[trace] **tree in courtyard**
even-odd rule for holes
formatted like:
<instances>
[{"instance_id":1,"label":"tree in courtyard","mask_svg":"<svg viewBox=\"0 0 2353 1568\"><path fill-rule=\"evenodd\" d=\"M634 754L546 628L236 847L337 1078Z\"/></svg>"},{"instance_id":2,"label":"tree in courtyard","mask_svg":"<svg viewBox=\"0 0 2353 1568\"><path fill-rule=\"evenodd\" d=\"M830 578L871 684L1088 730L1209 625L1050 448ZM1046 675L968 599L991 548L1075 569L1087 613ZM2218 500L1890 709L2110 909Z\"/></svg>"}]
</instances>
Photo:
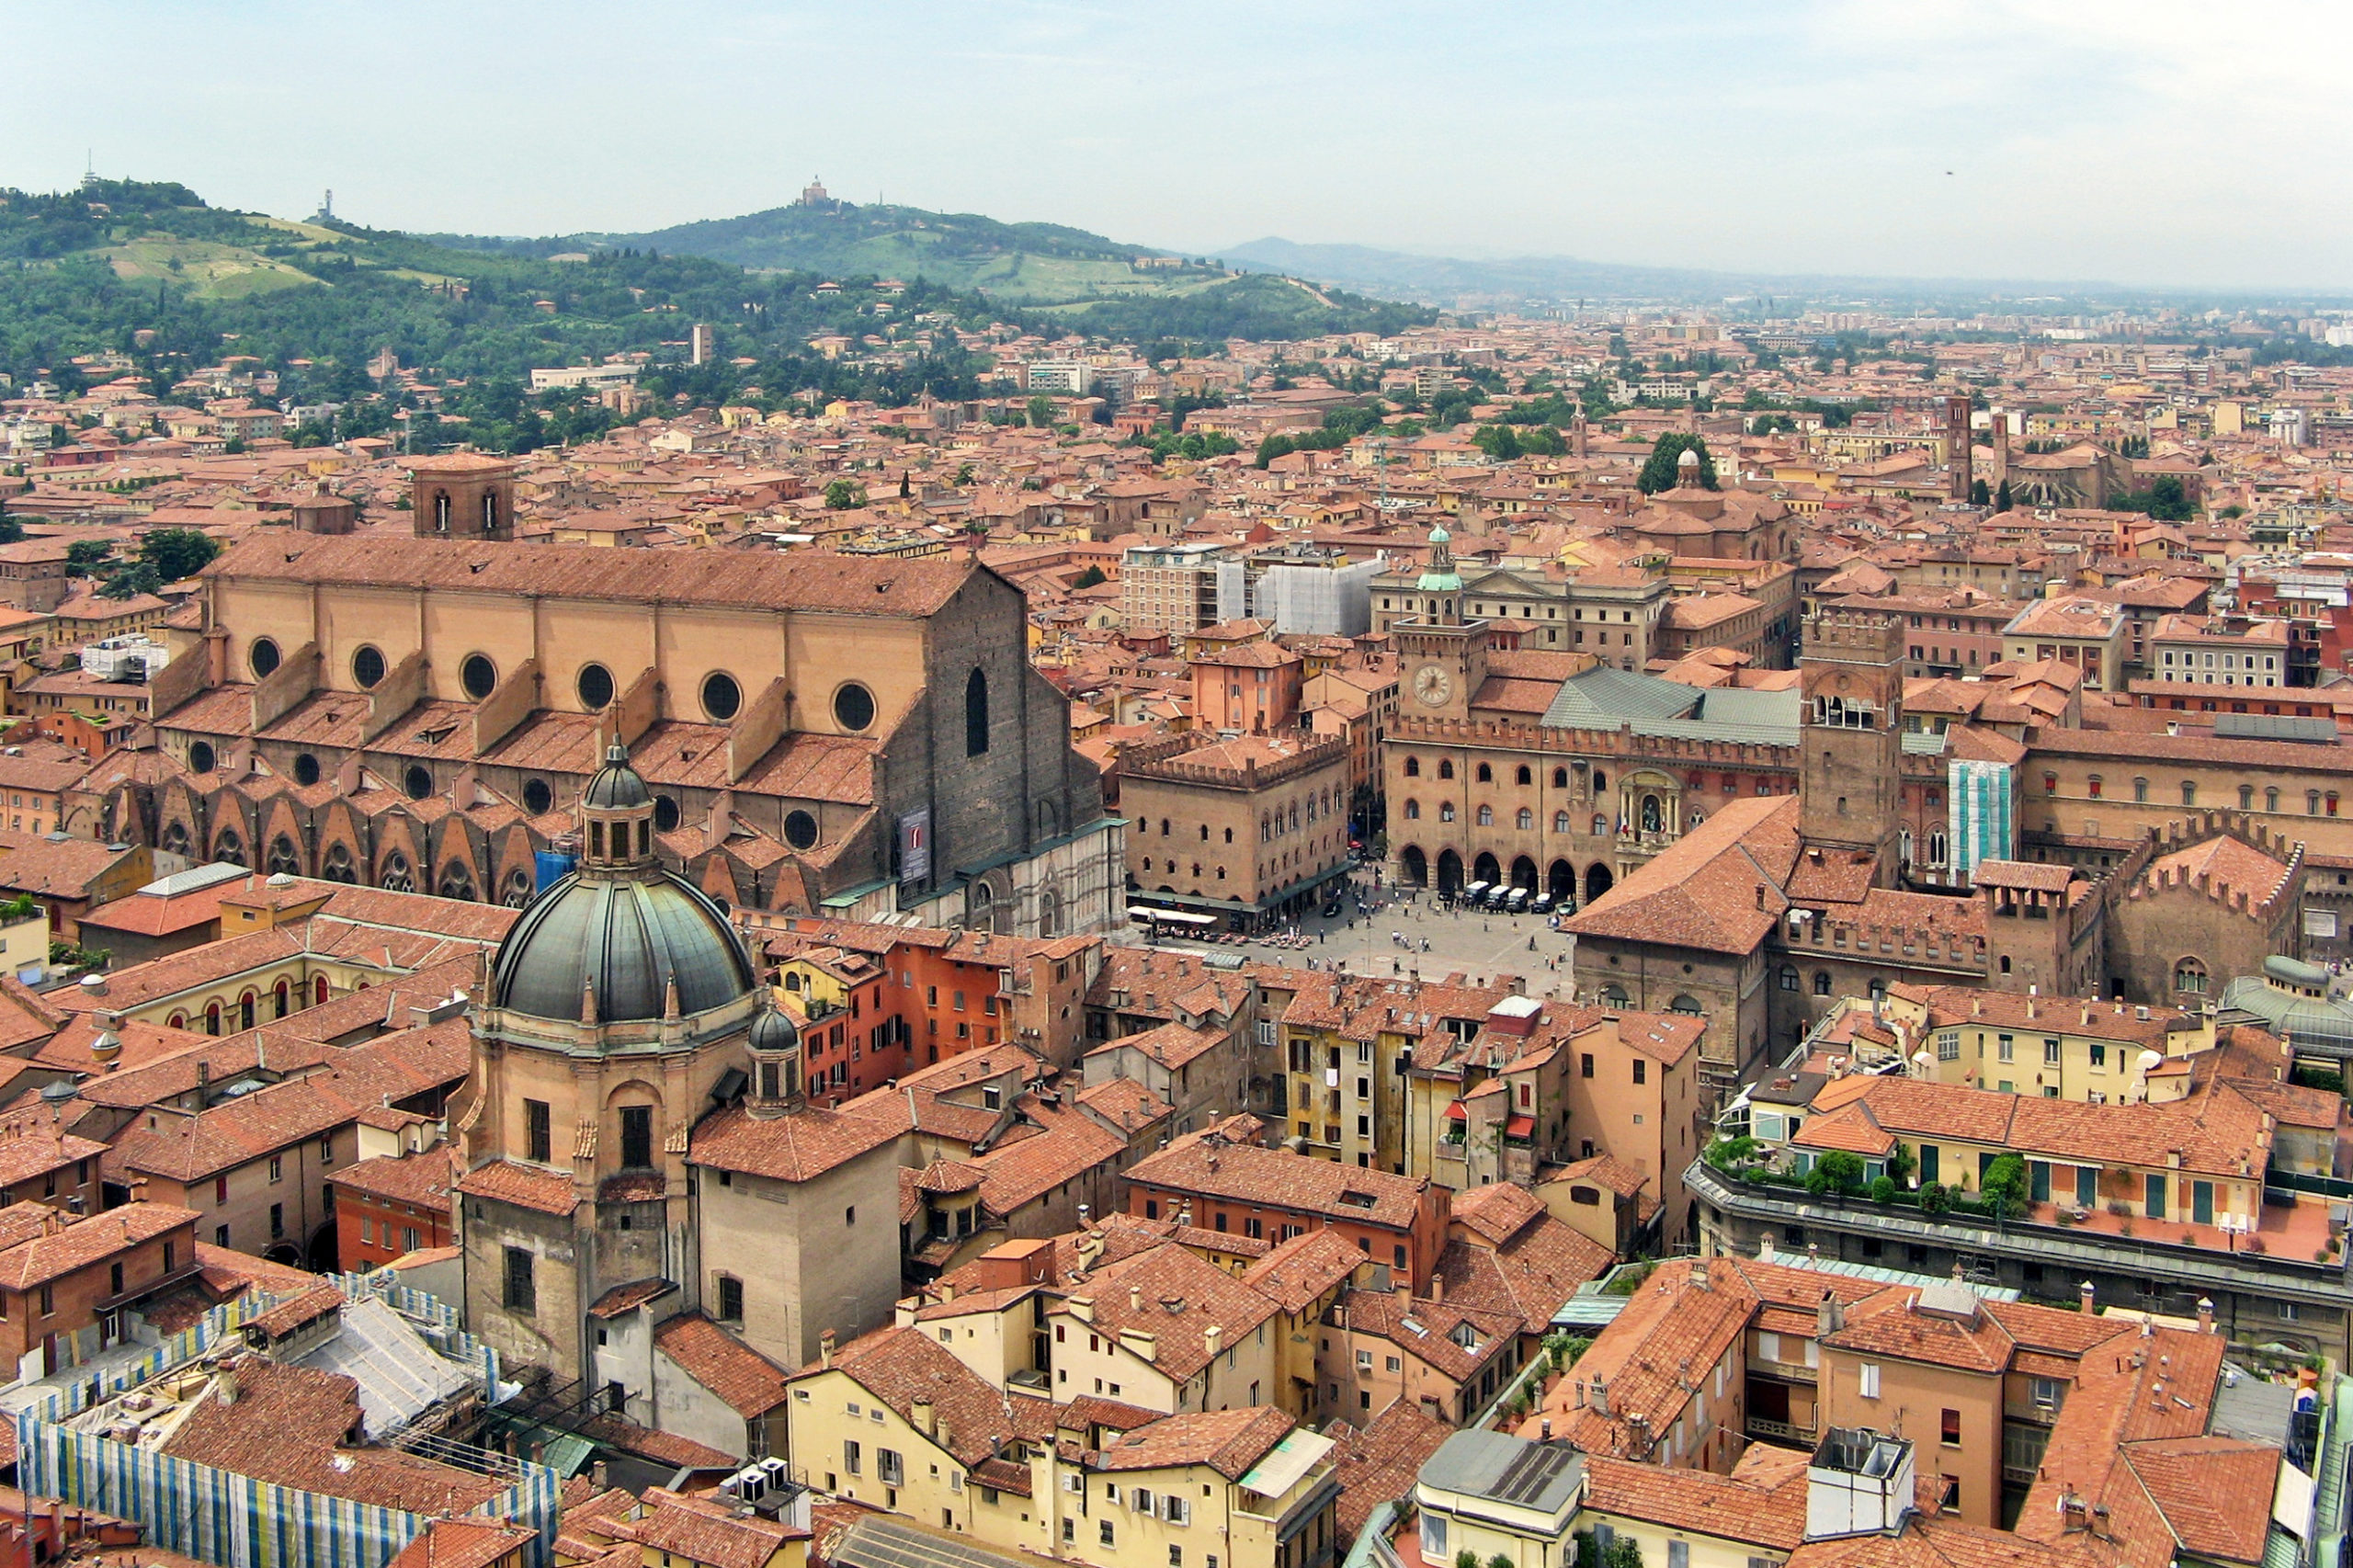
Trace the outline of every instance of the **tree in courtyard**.
<instances>
[{"instance_id":1,"label":"tree in courtyard","mask_svg":"<svg viewBox=\"0 0 2353 1568\"><path fill-rule=\"evenodd\" d=\"M1697 452L1699 482L1703 489L1718 489L1717 472L1704 439L1695 433L1669 432L1659 437L1638 475L1638 488L1647 495L1673 488L1680 482L1680 456L1686 449Z\"/></svg>"}]
</instances>

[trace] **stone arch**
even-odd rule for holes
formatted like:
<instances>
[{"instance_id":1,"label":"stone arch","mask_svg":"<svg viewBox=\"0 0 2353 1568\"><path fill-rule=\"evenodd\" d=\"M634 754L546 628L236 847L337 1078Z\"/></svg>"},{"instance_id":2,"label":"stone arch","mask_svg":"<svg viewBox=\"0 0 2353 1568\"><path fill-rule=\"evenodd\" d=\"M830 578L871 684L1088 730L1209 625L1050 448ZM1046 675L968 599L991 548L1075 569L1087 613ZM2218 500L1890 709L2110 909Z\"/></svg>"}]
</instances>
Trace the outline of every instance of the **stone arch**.
<instances>
[{"instance_id":1,"label":"stone arch","mask_svg":"<svg viewBox=\"0 0 2353 1568\"><path fill-rule=\"evenodd\" d=\"M1501 881L1501 868L1496 857L1491 852L1482 851L1477 856L1472 868L1472 881L1484 881L1493 884Z\"/></svg>"},{"instance_id":2,"label":"stone arch","mask_svg":"<svg viewBox=\"0 0 2353 1568\"><path fill-rule=\"evenodd\" d=\"M1407 846L1400 853L1400 874L1405 884L1418 886L1427 885L1428 878L1428 865L1425 851L1419 846Z\"/></svg>"},{"instance_id":3,"label":"stone arch","mask_svg":"<svg viewBox=\"0 0 2353 1568\"><path fill-rule=\"evenodd\" d=\"M1460 892L1464 883L1461 860L1458 852L1449 846L1440 852L1437 867L1437 888L1441 894L1449 897Z\"/></svg>"},{"instance_id":4,"label":"stone arch","mask_svg":"<svg viewBox=\"0 0 2353 1568\"><path fill-rule=\"evenodd\" d=\"M404 892L416 892L414 865L402 850L395 849L387 852L381 861L377 881L379 886L388 891Z\"/></svg>"},{"instance_id":5,"label":"stone arch","mask_svg":"<svg viewBox=\"0 0 2353 1568\"><path fill-rule=\"evenodd\" d=\"M1597 861L1587 869L1585 879L1585 903L1588 905L1604 896L1614 885L1614 876L1607 864Z\"/></svg>"},{"instance_id":6,"label":"stone arch","mask_svg":"<svg viewBox=\"0 0 2353 1568\"><path fill-rule=\"evenodd\" d=\"M1557 905L1566 906L1574 902L1576 884L1576 873L1572 864L1565 859L1557 859L1551 863L1547 875L1547 891Z\"/></svg>"}]
</instances>

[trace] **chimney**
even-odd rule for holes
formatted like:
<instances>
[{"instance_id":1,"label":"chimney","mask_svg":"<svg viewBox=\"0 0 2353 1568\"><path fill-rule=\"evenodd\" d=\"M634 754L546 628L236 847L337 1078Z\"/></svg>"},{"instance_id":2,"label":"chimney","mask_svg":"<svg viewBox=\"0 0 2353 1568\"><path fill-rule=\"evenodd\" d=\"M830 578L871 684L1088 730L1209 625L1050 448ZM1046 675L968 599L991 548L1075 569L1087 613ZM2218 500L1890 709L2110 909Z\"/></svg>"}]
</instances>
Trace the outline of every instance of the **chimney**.
<instances>
[{"instance_id":1,"label":"chimney","mask_svg":"<svg viewBox=\"0 0 2353 1568\"><path fill-rule=\"evenodd\" d=\"M1545 1416L1540 1423L1540 1441L1550 1443L1552 1439L1552 1424L1550 1416Z\"/></svg>"},{"instance_id":2,"label":"chimney","mask_svg":"<svg viewBox=\"0 0 2353 1568\"><path fill-rule=\"evenodd\" d=\"M911 1421L917 1430L929 1437L935 1433L934 1406L929 1400L915 1400L911 1404Z\"/></svg>"},{"instance_id":3,"label":"chimney","mask_svg":"<svg viewBox=\"0 0 2353 1568\"><path fill-rule=\"evenodd\" d=\"M1131 1284L1130 1290L1130 1301L1131 1312L1142 1313L1142 1294L1140 1287Z\"/></svg>"},{"instance_id":4,"label":"chimney","mask_svg":"<svg viewBox=\"0 0 2353 1568\"><path fill-rule=\"evenodd\" d=\"M1597 1414L1606 1417L1610 1414L1606 1380L1597 1372L1591 1381L1589 1397L1589 1407Z\"/></svg>"},{"instance_id":5,"label":"chimney","mask_svg":"<svg viewBox=\"0 0 2353 1568\"><path fill-rule=\"evenodd\" d=\"M836 1344L836 1335L835 1330L829 1328L821 1332L819 1346L821 1368L830 1370Z\"/></svg>"},{"instance_id":6,"label":"chimney","mask_svg":"<svg viewBox=\"0 0 2353 1568\"><path fill-rule=\"evenodd\" d=\"M2201 1297L2197 1304L2197 1315L2200 1334L2211 1334L2214 1333L2214 1306L2211 1299Z\"/></svg>"},{"instance_id":7,"label":"chimney","mask_svg":"<svg viewBox=\"0 0 2353 1568\"><path fill-rule=\"evenodd\" d=\"M1445 1300L1445 1282L1442 1277L1434 1272L1430 1283L1430 1300L1435 1303L1443 1303Z\"/></svg>"},{"instance_id":8,"label":"chimney","mask_svg":"<svg viewBox=\"0 0 2353 1568\"><path fill-rule=\"evenodd\" d=\"M1222 1347L1223 1325L1212 1324L1204 1330L1204 1343L1209 1355L1213 1358Z\"/></svg>"},{"instance_id":9,"label":"chimney","mask_svg":"<svg viewBox=\"0 0 2353 1568\"><path fill-rule=\"evenodd\" d=\"M1711 1289L1711 1279L1708 1261L1703 1257L1693 1257L1690 1262L1688 1281L1691 1289L1703 1291Z\"/></svg>"},{"instance_id":10,"label":"chimney","mask_svg":"<svg viewBox=\"0 0 2353 1568\"><path fill-rule=\"evenodd\" d=\"M223 1367L215 1379L215 1394L219 1403L224 1405L233 1405L239 1394L237 1372L233 1367Z\"/></svg>"},{"instance_id":11,"label":"chimney","mask_svg":"<svg viewBox=\"0 0 2353 1568\"><path fill-rule=\"evenodd\" d=\"M2079 1310L2086 1315L2091 1315L2095 1311L2095 1286L2091 1281L2086 1280L2079 1285Z\"/></svg>"}]
</instances>

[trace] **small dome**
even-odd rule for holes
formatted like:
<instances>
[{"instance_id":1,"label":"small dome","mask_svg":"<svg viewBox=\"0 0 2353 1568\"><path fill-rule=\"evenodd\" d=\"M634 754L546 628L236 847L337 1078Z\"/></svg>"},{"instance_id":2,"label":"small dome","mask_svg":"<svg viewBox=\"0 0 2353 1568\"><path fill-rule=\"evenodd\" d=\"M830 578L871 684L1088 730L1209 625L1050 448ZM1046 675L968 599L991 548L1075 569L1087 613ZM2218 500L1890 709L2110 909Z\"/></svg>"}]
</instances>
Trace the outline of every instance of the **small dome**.
<instances>
[{"instance_id":1,"label":"small dome","mask_svg":"<svg viewBox=\"0 0 2353 1568\"><path fill-rule=\"evenodd\" d=\"M796 1050L800 1042L799 1029L781 1010L772 1006L763 1010L756 1017L749 1032L749 1050L758 1053L779 1053Z\"/></svg>"},{"instance_id":2,"label":"small dome","mask_svg":"<svg viewBox=\"0 0 2353 1568\"><path fill-rule=\"evenodd\" d=\"M666 1015L667 986L676 983L679 1012L689 1015L724 1006L755 989L751 961L724 915L711 900L668 872L650 871L641 878L572 873L529 906L499 949L494 971L491 1005L530 1017L574 1023L582 1017L584 988L594 983L597 1023L659 1020Z\"/></svg>"},{"instance_id":3,"label":"small dome","mask_svg":"<svg viewBox=\"0 0 2353 1568\"><path fill-rule=\"evenodd\" d=\"M1443 544L1450 542L1450 533L1441 525L1433 528L1427 541L1434 544Z\"/></svg>"},{"instance_id":4,"label":"small dome","mask_svg":"<svg viewBox=\"0 0 2353 1568\"><path fill-rule=\"evenodd\" d=\"M641 807L650 803L651 795L642 777L629 765L627 749L616 742L608 748L605 766L593 776L583 794L584 804L589 808L608 810Z\"/></svg>"},{"instance_id":5,"label":"small dome","mask_svg":"<svg viewBox=\"0 0 2353 1568\"><path fill-rule=\"evenodd\" d=\"M1700 464L1700 460L1696 449L1686 447L1677 459L1677 468L1698 469Z\"/></svg>"}]
</instances>

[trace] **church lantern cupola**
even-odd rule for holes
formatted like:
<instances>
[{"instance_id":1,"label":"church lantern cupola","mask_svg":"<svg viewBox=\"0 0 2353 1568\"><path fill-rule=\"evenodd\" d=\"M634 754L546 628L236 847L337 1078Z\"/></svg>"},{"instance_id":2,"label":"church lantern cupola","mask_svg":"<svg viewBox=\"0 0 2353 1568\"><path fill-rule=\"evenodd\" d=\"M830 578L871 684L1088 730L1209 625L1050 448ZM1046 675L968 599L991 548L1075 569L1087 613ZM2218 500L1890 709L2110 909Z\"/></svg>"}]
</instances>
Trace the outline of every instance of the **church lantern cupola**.
<instances>
[{"instance_id":1,"label":"church lantern cupola","mask_svg":"<svg viewBox=\"0 0 2353 1568\"><path fill-rule=\"evenodd\" d=\"M801 1094L801 1030L789 1014L770 1002L756 1016L748 1032L751 1085L745 1099L745 1109L753 1118L764 1119L783 1114L800 1103Z\"/></svg>"},{"instance_id":2,"label":"church lantern cupola","mask_svg":"<svg viewBox=\"0 0 2353 1568\"><path fill-rule=\"evenodd\" d=\"M605 765L591 779L582 794L580 807L585 869L639 870L653 863L654 803L642 778L630 766L627 749L616 740L608 749Z\"/></svg>"}]
</instances>

